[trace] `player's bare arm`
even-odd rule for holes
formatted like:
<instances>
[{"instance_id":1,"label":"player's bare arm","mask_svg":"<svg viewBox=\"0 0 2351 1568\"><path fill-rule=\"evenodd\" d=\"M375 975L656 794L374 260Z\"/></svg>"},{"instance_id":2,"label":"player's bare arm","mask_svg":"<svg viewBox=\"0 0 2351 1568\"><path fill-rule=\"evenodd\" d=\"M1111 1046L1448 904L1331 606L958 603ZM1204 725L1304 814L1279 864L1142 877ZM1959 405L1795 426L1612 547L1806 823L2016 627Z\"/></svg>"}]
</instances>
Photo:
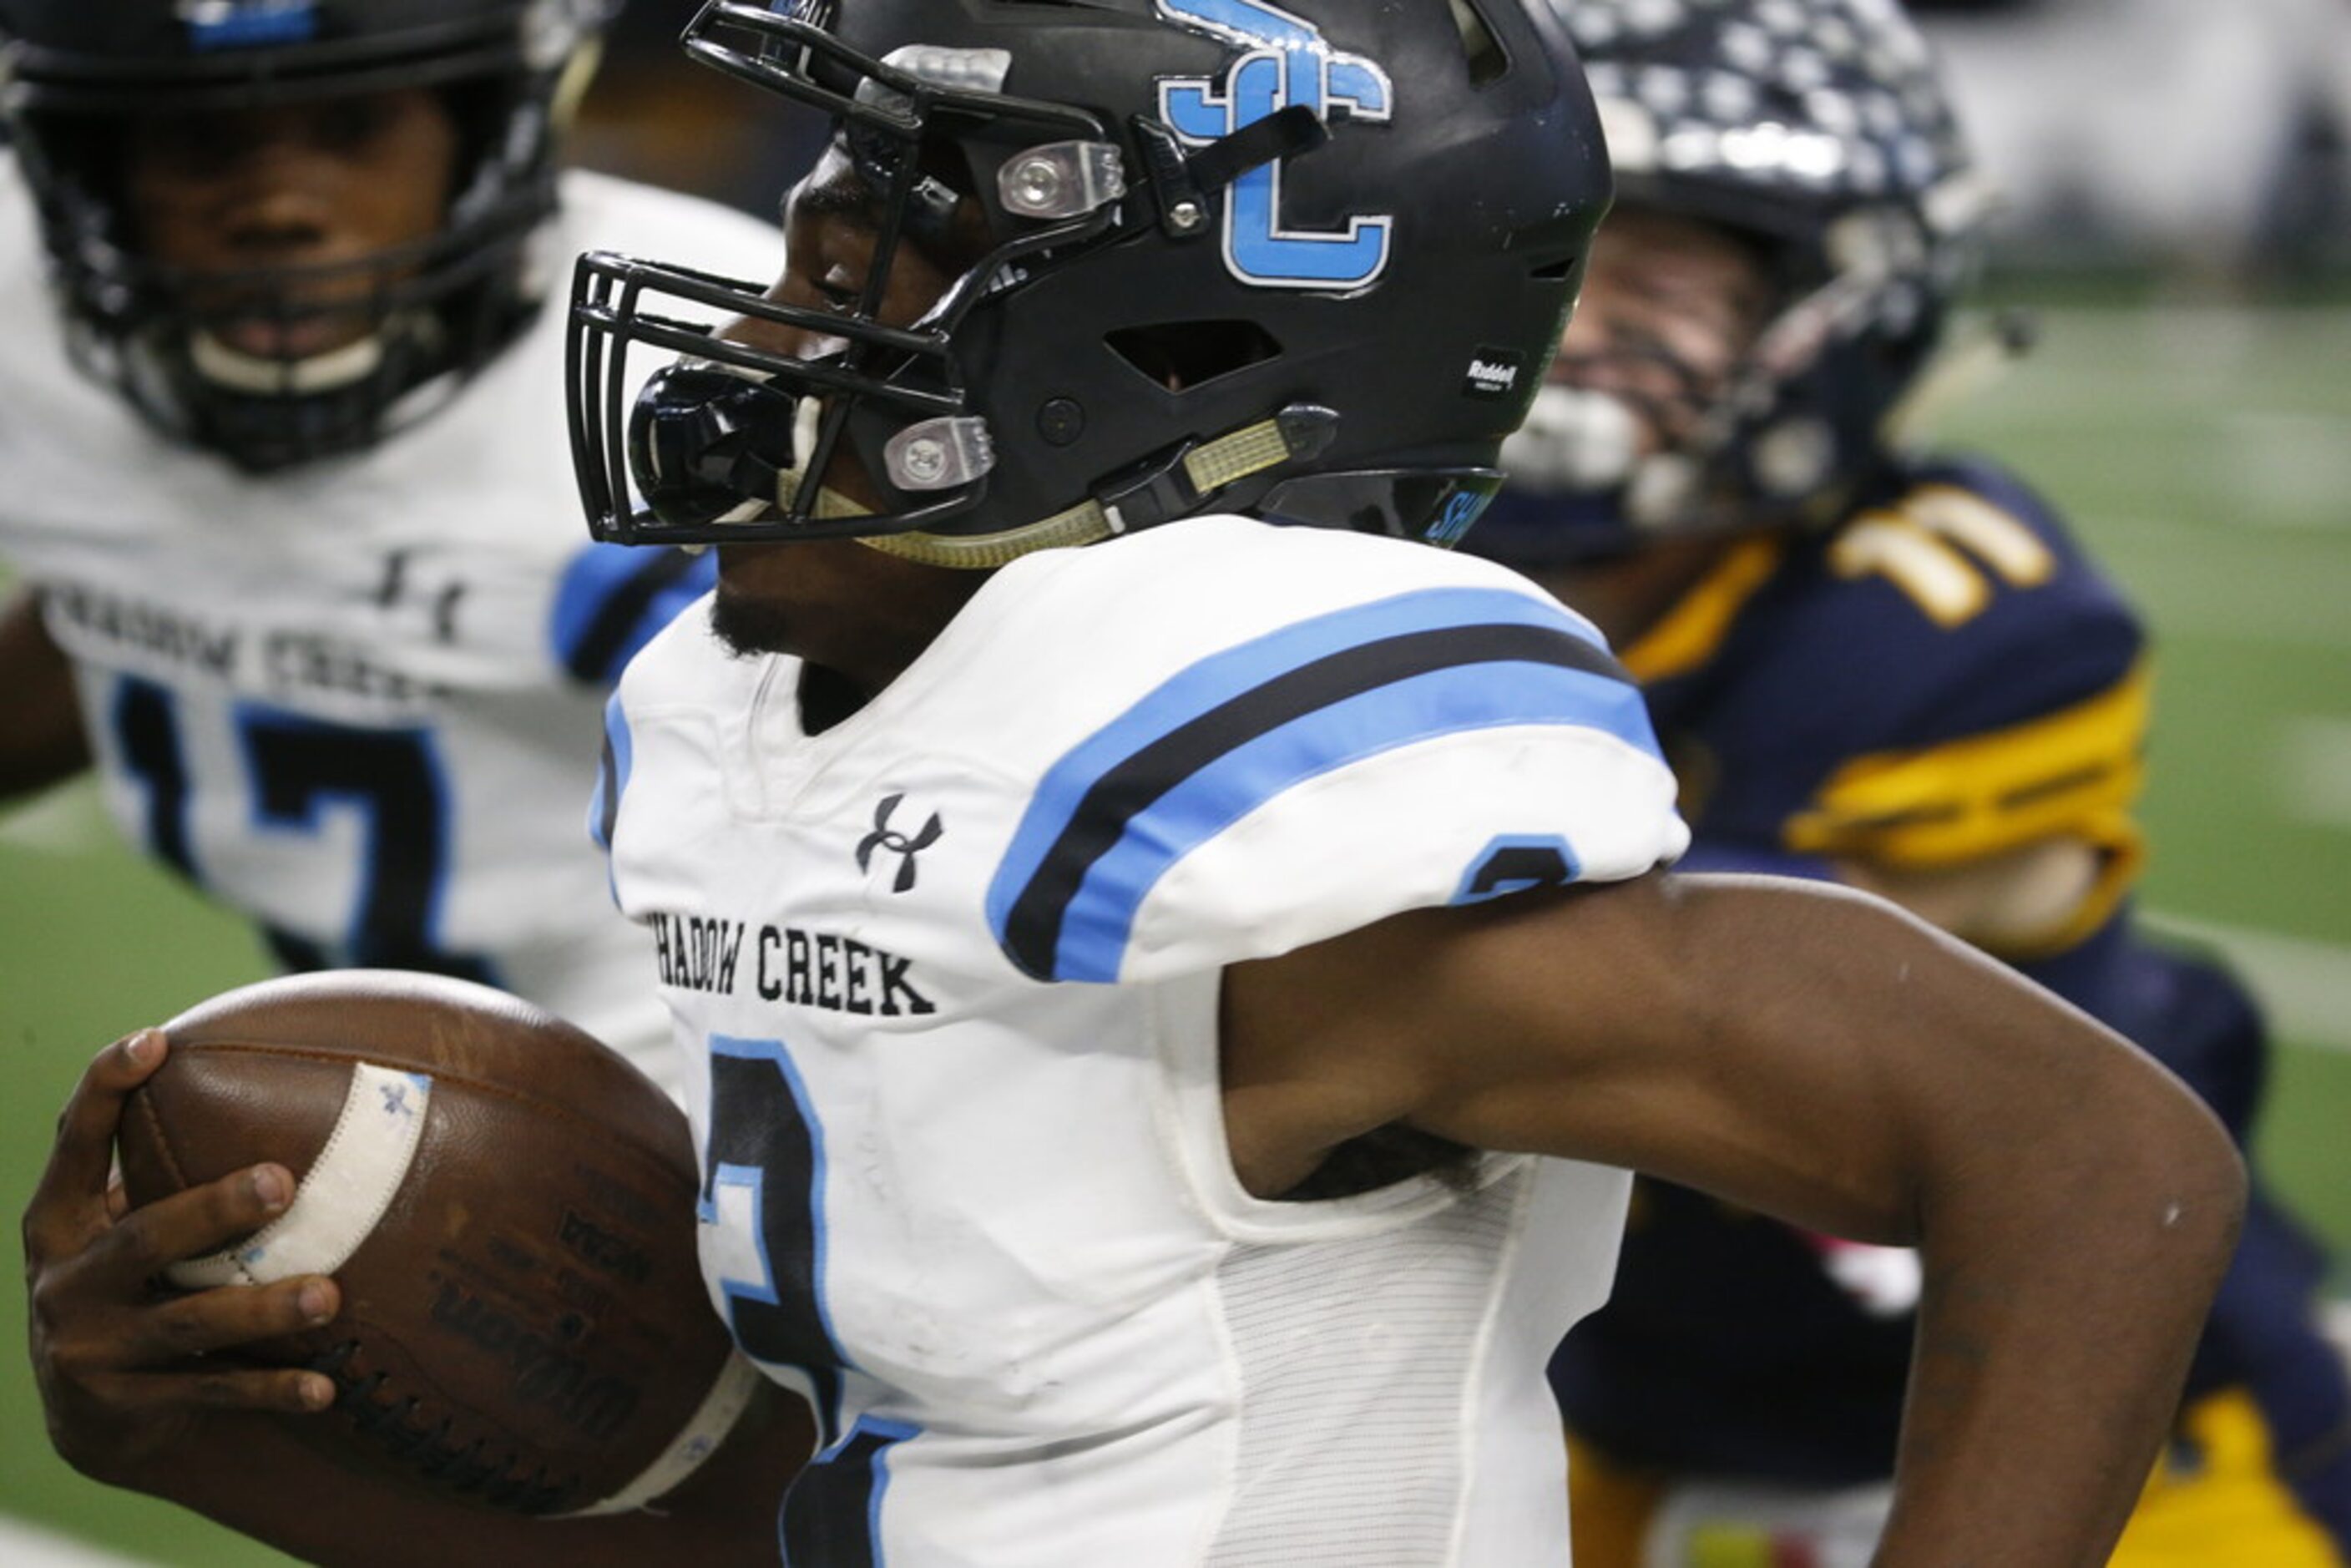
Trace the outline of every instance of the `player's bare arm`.
<instances>
[{"instance_id":1,"label":"player's bare arm","mask_svg":"<svg viewBox=\"0 0 2351 1568\"><path fill-rule=\"evenodd\" d=\"M77 774L89 766L91 758L77 704L70 667L41 622L38 595L20 590L0 610L0 800L33 791Z\"/></svg>"},{"instance_id":2,"label":"player's bare arm","mask_svg":"<svg viewBox=\"0 0 2351 1568\"><path fill-rule=\"evenodd\" d=\"M1840 892L1766 879L1659 876L1597 890L1408 914L1318 946L1228 971L1224 1002L1228 1119L1238 1175L1261 1195L1285 1191L1343 1140L1396 1122L1475 1147L1540 1152L1639 1167L1824 1231L1924 1249L1929 1284L1903 1437L1900 1495L1882 1562L2103 1563L2177 1401L2189 1348L2235 1238L2244 1176L2219 1124L2167 1074L2118 1038L1886 904Z\"/></svg>"},{"instance_id":3,"label":"player's bare arm","mask_svg":"<svg viewBox=\"0 0 2351 1568\"><path fill-rule=\"evenodd\" d=\"M261 1287L165 1294L150 1283L169 1263L209 1253L262 1226L290 1201L295 1183L283 1166L261 1166L125 1213L108 1176L114 1136L127 1097L162 1064L167 1047L161 1031L142 1030L98 1055L60 1117L57 1145L23 1222L34 1364L53 1442L63 1458L94 1479L172 1500L299 1557L340 1568L392 1568L427 1559L451 1564L631 1564L658 1558L718 1564L773 1563L775 1500L813 1445L799 1404L768 1388L719 1452L653 1512L549 1522L467 1507L336 1462L301 1429L331 1406L333 1383L316 1371L238 1365L235 1347L328 1322L340 1304L335 1281L312 1275Z\"/></svg>"}]
</instances>

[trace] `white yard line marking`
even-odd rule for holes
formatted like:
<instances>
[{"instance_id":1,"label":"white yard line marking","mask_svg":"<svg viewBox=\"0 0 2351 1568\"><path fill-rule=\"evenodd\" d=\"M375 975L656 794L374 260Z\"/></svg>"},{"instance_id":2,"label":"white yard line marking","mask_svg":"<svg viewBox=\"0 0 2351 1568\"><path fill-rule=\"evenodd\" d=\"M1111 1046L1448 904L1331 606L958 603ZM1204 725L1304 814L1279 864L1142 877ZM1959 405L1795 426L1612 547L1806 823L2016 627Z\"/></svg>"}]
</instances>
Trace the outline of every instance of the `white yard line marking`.
<instances>
[{"instance_id":1,"label":"white yard line marking","mask_svg":"<svg viewBox=\"0 0 2351 1568\"><path fill-rule=\"evenodd\" d=\"M2157 930L2210 945L2238 967L2267 1014L2273 1032L2282 1040L2351 1053L2351 946L2199 920L2152 911L2146 918Z\"/></svg>"},{"instance_id":2,"label":"white yard line marking","mask_svg":"<svg viewBox=\"0 0 2351 1568\"><path fill-rule=\"evenodd\" d=\"M136 1560L114 1555L86 1543L18 1521L0 1516L0 1561L16 1568L147 1568Z\"/></svg>"},{"instance_id":3,"label":"white yard line marking","mask_svg":"<svg viewBox=\"0 0 2351 1568\"><path fill-rule=\"evenodd\" d=\"M2351 719L2314 716L2299 716L2286 719L2273 776L2283 812L2293 821L2324 827L2351 829Z\"/></svg>"},{"instance_id":4,"label":"white yard line marking","mask_svg":"<svg viewBox=\"0 0 2351 1568\"><path fill-rule=\"evenodd\" d=\"M84 779L0 812L0 849L24 849L49 856L75 856L106 845L116 831L106 826L106 806L99 805L98 786Z\"/></svg>"},{"instance_id":5,"label":"white yard line marking","mask_svg":"<svg viewBox=\"0 0 2351 1568\"><path fill-rule=\"evenodd\" d=\"M114 838L92 785L86 782L53 791L19 807L0 811L0 847L47 854L79 854L103 848Z\"/></svg>"},{"instance_id":6,"label":"white yard line marking","mask_svg":"<svg viewBox=\"0 0 2351 1568\"><path fill-rule=\"evenodd\" d=\"M2241 520L2253 525L2332 534L2351 527L2351 443L2345 439L2346 420L2331 413L2257 413L2240 412L2222 415L2217 428L2225 435L2229 476L2249 503Z\"/></svg>"}]
</instances>

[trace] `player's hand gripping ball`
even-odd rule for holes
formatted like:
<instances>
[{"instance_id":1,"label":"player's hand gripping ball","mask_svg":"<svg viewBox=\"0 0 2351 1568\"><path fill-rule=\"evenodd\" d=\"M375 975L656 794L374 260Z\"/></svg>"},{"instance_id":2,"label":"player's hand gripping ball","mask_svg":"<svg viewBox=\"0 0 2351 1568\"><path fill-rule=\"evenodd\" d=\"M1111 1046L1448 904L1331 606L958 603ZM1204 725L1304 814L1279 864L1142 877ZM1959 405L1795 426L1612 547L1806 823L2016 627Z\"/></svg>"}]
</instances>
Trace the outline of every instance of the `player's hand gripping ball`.
<instances>
[{"instance_id":1,"label":"player's hand gripping ball","mask_svg":"<svg viewBox=\"0 0 2351 1568\"><path fill-rule=\"evenodd\" d=\"M321 1433L438 1492L539 1516L640 1506L674 1486L723 1438L756 1382L707 1303L695 1259L697 1175L685 1119L651 1082L583 1032L504 993L455 980L392 972L349 971L268 980L209 1000L164 1025L172 1048L164 1066L131 1099L120 1136L125 1194L135 1206L266 1160L282 1163L299 1181L294 1201L276 1220L227 1251L173 1266L169 1282L185 1289L261 1283L298 1274L333 1274L342 1290L340 1314L317 1331L245 1347L256 1360L315 1367L333 1376L339 1395Z\"/></svg>"}]
</instances>

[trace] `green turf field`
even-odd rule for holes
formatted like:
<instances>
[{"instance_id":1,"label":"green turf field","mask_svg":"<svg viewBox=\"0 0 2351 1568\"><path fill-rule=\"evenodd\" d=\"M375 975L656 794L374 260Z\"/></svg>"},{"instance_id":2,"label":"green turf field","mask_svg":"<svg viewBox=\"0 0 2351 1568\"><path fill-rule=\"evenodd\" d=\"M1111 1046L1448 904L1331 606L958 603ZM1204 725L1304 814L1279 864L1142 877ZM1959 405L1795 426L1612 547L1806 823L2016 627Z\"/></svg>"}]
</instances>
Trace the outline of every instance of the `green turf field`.
<instances>
[{"instance_id":1,"label":"green turf field","mask_svg":"<svg viewBox=\"0 0 2351 1568\"><path fill-rule=\"evenodd\" d=\"M2147 815L2156 842L2147 904L2236 953L2261 983L2286 1037L2260 1157L2282 1187L2339 1242L2351 1239L2351 308L2241 309L2129 307L2051 310L2040 353L1947 428L2011 458L2065 507L2147 611L2159 634L2159 711ZM87 1054L108 1039L264 969L240 929L110 845L87 793L73 792L0 818L0 1042L11 1071L0 1133L0 1187L17 1208L41 1160L52 1115ZM273 1556L162 1507L81 1482L49 1456L22 1354L22 1301L0 1291L0 1508L167 1563L266 1563Z\"/></svg>"},{"instance_id":2,"label":"green turf field","mask_svg":"<svg viewBox=\"0 0 2351 1568\"><path fill-rule=\"evenodd\" d=\"M2154 841L2145 903L2222 943L2258 981L2283 1040L2259 1155L2265 1170L2340 1247L2351 1247L2351 310L2338 306L2252 311L2219 307L2051 310L2043 348L2006 385L1970 404L1951 431L2011 458L2063 505L2147 613L2157 634L2158 706L2146 815Z\"/></svg>"}]
</instances>

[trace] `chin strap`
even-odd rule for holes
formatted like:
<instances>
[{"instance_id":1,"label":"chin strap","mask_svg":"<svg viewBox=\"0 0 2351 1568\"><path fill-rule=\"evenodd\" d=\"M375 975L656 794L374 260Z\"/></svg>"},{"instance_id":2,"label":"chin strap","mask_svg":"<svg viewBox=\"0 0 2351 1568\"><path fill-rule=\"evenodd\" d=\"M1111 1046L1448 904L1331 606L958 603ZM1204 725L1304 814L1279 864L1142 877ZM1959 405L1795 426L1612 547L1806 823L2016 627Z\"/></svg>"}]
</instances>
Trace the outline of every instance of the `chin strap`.
<instances>
[{"instance_id":1,"label":"chin strap","mask_svg":"<svg viewBox=\"0 0 2351 1568\"><path fill-rule=\"evenodd\" d=\"M860 542L883 552L922 564L959 570L989 570L1040 549L1080 547L1197 512L1211 496L1241 480L1326 450L1336 433L1337 413L1313 405L1293 404L1269 419L1201 444L1180 446L1174 455L1115 480L1084 502L1031 524L990 535L959 536L916 531L861 537Z\"/></svg>"},{"instance_id":2,"label":"chin strap","mask_svg":"<svg viewBox=\"0 0 2351 1568\"><path fill-rule=\"evenodd\" d=\"M1118 532L1099 503L1090 499L1079 506L1026 526L1003 532L979 536L952 536L920 531L858 537L860 542L881 552L925 565L971 570L989 570L1041 549L1076 548L1094 543Z\"/></svg>"},{"instance_id":3,"label":"chin strap","mask_svg":"<svg viewBox=\"0 0 2351 1568\"><path fill-rule=\"evenodd\" d=\"M1314 152L1330 141L1330 131L1316 113L1303 105L1291 105L1257 120L1196 152L1190 150L1171 125L1144 115L1129 120L1142 158L1144 176L1153 191L1162 224L1172 237L1182 240L1204 238L1210 230L1210 199L1249 172Z\"/></svg>"}]
</instances>

